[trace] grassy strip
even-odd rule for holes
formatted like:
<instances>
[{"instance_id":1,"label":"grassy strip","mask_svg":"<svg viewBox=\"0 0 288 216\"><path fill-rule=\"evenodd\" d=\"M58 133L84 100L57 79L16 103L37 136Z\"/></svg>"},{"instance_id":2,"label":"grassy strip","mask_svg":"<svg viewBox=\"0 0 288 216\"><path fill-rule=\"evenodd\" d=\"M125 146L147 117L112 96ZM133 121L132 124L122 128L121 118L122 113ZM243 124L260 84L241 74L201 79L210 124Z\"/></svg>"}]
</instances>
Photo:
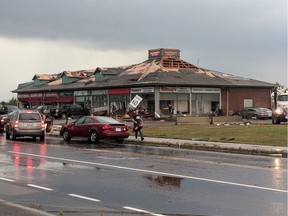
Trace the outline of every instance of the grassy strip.
<instances>
[{"instance_id":1,"label":"grassy strip","mask_svg":"<svg viewBox=\"0 0 288 216\"><path fill-rule=\"evenodd\" d=\"M144 136L151 137L168 138L200 140L219 142L241 143L250 144L257 144L271 146L280 146L287 147L287 125L251 125L247 126L233 125L228 126L206 125L170 125L156 126L148 125L143 127Z\"/></svg>"}]
</instances>

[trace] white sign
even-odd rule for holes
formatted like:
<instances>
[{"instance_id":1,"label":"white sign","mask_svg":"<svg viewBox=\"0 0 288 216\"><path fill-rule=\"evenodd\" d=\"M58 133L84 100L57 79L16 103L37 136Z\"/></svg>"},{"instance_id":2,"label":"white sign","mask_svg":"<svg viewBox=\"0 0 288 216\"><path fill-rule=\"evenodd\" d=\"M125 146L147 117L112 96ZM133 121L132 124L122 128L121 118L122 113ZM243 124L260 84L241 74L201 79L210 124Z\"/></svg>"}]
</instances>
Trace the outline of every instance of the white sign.
<instances>
[{"instance_id":1,"label":"white sign","mask_svg":"<svg viewBox=\"0 0 288 216\"><path fill-rule=\"evenodd\" d=\"M74 96L81 96L88 95L88 92L84 90L82 91L74 91Z\"/></svg>"},{"instance_id":2,"label":"white sign","mask_svg":"<svg viewBox=\"0 0 288 216\"><path fill-rule=\"evenodd\" d=\"M137 88L131 88L131 93L153 93L154 91L154 87L141 87Z\"/></svg>"},{"instance_id":3,"label":"white sign","mask_svg":"<svg viewBox=\"0 0 288 216\"><path fill-rule=\"evenodd\" d=\"M135 108L139 105L142 100L142 98L138 95L136 95L129 104L131 107Z\"/></svg>"}]
</instances>

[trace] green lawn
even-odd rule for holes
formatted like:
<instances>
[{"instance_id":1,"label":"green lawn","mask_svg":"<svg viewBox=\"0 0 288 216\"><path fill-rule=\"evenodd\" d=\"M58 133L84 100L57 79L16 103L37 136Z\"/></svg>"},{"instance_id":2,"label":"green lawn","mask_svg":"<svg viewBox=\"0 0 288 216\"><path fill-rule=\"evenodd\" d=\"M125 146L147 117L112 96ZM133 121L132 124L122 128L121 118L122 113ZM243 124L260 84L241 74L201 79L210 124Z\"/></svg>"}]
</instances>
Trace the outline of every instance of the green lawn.
<instances>
[{"instance_id":1,"label":"green lawn","mask_svg":"<svg viewBox=\"0 0 288 216\"><path fill-rule=\"evenodd\" d=\"M255 144L275 146L287 146L287 125L252 125L246 126L234 125L228 126L206 125L172 125L154 126L146 125L142 130L145 136L150 137L174 138L183 139L190 139L210 141L242 143L251 144Z\"/></svg>"}]
</instances>

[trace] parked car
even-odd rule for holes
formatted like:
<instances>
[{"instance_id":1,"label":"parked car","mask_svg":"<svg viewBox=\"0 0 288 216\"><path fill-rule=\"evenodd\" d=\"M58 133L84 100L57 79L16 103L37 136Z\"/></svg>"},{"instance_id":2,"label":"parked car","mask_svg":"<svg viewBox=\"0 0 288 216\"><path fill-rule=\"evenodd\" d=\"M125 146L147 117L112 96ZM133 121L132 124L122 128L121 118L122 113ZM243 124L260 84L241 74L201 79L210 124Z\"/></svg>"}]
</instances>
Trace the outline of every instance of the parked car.
<instances>
[{"instance_id":1,"label":"parked car","mask_svg":"<svg viewBox=\"0 0 288 216\"><path fill-rule=\"evenodd\" d=\"M20 109L16 106L10 105L5 105L0 107L0 133L3 133L4 131L5 126L7 121L6 121L8 114L14 111L16 111Z\"/></svg>"},{"instance_id":2,"label":"parked car","mask_svg":"<svg viewBox=\"0 0 288 216\"><path fill-rule=\"evenodd\" d=\"M243 117L244 118L250 119L248 118L260 119L271 118L272 114L272 111L266 108L247 108L245 109L240 112L239 111L239 115Z\"/></svg>"},{"instance_id":3,"label":"parked car","mask_svg":"<svg viewBox=\"0 0 288 216\"><path fill-rule=\"evenodd\" d=\"M12 105L2 105L4 106L0 106L0 115L7 114L11 112L19 110L20 109L16 106Z\"/></svg>"},{"instance_id":4,"label":"parked car","mask_svg":"<svg viewBox=\"0 0 288 216\"><path fill-rule=\"evenodd\" d=\"M83 107L79 105L67 105L57 110L59 111L54 114L55 119L56 118L62 118L62 119L73 116L86 116L90 114L90 110L87 108Z\"/></svg>"},{"instance_id":5,"label":"parked car","mask_svg":"<svg viewBox=\"0 0 288 216\"><path fill-rule=\"evenodd\" d=\"M60 131L60 135L62 136L65 141L70 141L74 137L81 137L88 138L88 141L92 143L98 143L100 139L109 138L115 139L118 143L122 143L129 135L129 126L123 123L121 123L113 118L104 116L83 116L78 119L70 124L62 126Z\"/></svg>"},{"instance_id":6,"label":"parked car","mask_svg":"<svg viewBox=\"0 0 288 216\"><path fill-rule=\"evenodd\" d=\"M43 110L43 112L46 116L48 118L54 117L57 112L58 112L58 108L52 105L40 105L42 106L38 106L36 109L40 112L42 112Z\"/></svg>"},{"instance_id":7,"label":"parked car","mask_svg":"<svg viewBox=\"0 0 288 216\"><path fill-rule=\"evenodd\" d=\"M0 133L3 133L4 131L4 129L6 125L9 121L11 117L14 113L15 111L9 113L8 114L2 115L0 117Z\"/></svg>"},{"instance_id":8,"label":"parked car","mask_svg":"<svg viewBox=\"0 0 288 216\"><path fill-rule=\"evenodd\" d=\"M6 125L6 139L9 139L16 140L17 137L30 136L34 138L32 139L36 139L36 137L40 137L40 141L45 139L45 124L42 118L40 113L36 110L33 110L27 109L25 110L21 110L13 112L13 113L9 119L8 123Z\"/></svg>"},{"instance_id":9,"label":"parked car","mask_svg":"<svg viewBox=\"0 0 288 216\"><path fill-rule=\"evenodd\" d=\"M267 108L262 108L264 111L265 112L267 113L269 119L270 118L271 120L272 116L272 110Z\"/></svg>"}]
</instances>

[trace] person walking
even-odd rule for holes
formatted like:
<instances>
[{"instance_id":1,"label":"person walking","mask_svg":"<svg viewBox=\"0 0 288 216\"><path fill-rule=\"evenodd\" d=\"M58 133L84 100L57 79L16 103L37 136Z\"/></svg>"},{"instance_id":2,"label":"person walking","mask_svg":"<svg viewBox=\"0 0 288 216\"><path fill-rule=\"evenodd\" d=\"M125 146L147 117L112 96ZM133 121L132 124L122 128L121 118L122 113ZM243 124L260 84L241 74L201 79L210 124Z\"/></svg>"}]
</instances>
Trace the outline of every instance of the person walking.
<instances>
[{"instance_id":1,"label":"person walking","mask_svg":"<svg viewBox=\"0 0 288 216\"><path fill-rule=\"evenodd\" d=\"M141 139L142 142L144 139L143 132L142 134L142 129L143 125L142 127L143 120L139 114L139 110L137 109L135 110L134 111L132 116L132 120L134 124L133 128L133 132L135 132L135 137L137 140L138 136L138 132L139 132Z\"/></svg>"}]
</instances>

